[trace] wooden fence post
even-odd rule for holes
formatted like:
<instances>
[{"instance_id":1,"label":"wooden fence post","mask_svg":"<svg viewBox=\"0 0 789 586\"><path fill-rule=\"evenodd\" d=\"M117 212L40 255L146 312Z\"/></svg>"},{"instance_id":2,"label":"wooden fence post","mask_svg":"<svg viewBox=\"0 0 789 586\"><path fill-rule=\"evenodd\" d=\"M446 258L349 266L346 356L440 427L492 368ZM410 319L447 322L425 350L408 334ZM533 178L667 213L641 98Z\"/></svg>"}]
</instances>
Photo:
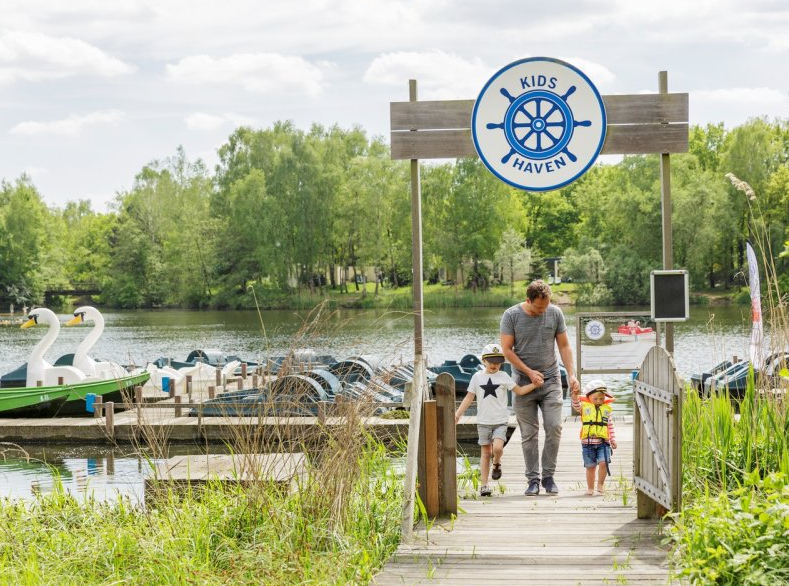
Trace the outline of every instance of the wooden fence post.
<instances>
[{"instance_id":1,"label":"wooden fence post","mask_svg":"<svg viewBox=\"0 0 789 586\"><path fill-rule=\"evenodd\" d=\"M103 395L97 395L94 400L94 418L98 418L102 416L103 412Z\"/></svg>"},{"instance_id":2,"label":"wooden fence post","mask_svg":"<svg viewBox=\"0 0 789 586\"><path fill-rule=\"evenodd\" d=\"M181 417L182 413L181 406L180 408L181 400L181 396L176 396L174 399L175 408L174 409L174 415L177 419L177 417Z\"/></svg>"},{"instance_id":3,"label":"wooden fence post","mask_svg":"<svg viewBox=\"0 0 789 586\"><path fill-rule=\"evenodd\" d=\"M456 408L455 397L455 380L449 373L442 373L437 378L434 388L437 406L439 471L439 516L446 517L457 515L457 450L456 427L454 417Z\"/></svg>"},{"instance_id":4,"label":"wooden fence post","mask_svg":"<svg viewBox=\"0 0 789 586\"><path fill-rule=\"evenodd\" d=\"M426 400L423 405L423 424L425 443L424 455L425 459L425 475L420 484L424 484L426 497L424 502L428 518L436 518L439 513L439 476L438 453L437 422L437 406L435 400Z\"/></svg>"},{"instance_id":5,"label":"wooden fence post","mask_svg":"<svg viewBox=\"0 0 789 586\"><path fill-rule=\"evenodd\" d=\"M106 433L111 439L115 439L114 418L114 402L108 402L104 404L105 425Z\"/></svg>"}]
</instances>

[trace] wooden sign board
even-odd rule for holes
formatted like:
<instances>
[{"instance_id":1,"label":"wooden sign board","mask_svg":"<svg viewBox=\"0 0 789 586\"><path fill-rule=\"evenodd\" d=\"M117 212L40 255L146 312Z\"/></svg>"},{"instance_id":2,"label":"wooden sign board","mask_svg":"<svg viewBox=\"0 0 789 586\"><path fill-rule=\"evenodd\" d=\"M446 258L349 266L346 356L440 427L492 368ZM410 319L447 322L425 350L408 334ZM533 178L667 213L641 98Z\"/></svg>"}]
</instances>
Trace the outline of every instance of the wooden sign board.
<instances>
[{"instance_id":1,"label":"wooden sign board","mask_svg":"<svg viewBox=\"0 0 789 586\"><path fill-rule=\"evenodd\" d=\"M689 101L687 93L665 93L603 96L608 124L602 154L638 154L687 152L689 129L688 121ZM473 157L477 155L471 136L470 126L474 100L449 100L451 101L394 102L390 103L391 141L391 155L393 159L420 159Z\"/></svg>"}]
</instances>

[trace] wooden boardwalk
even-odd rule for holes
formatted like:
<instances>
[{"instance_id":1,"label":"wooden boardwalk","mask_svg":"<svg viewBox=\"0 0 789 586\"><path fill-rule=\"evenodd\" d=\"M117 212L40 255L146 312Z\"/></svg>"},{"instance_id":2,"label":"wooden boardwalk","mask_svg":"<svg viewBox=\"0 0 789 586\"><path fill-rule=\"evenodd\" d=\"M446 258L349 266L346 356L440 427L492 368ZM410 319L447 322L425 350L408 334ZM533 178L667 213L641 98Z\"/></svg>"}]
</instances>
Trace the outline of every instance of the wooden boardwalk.
<instances>
[{"instance_id":1,"label":"wooden boardwalk","mask_svg":"<svg viewBox=\"0 0 789 586\"><path fill-rule=\"evenodd\" d=\"M574 417L564 423L556 480L562 492L555 496L526 497L523 493L526 485L518 431L504 450L501 481L491 483L494 490L493 498L479 498L470 485L459 484L460 514L453 522L438 522L426 531L423 523L416 531L414 545L401 545L372 583L379 586L398 585L483 585L520 584L555 586L627 585L632 586L670 584L666 547L661 545L661 521L637 520L633 484L633 427L631 419L616 421L616 431L619 448L615 450L605 496L585 496L585 476L581 458L579 434L580 424Z\"/></svg>"}]
</instances>

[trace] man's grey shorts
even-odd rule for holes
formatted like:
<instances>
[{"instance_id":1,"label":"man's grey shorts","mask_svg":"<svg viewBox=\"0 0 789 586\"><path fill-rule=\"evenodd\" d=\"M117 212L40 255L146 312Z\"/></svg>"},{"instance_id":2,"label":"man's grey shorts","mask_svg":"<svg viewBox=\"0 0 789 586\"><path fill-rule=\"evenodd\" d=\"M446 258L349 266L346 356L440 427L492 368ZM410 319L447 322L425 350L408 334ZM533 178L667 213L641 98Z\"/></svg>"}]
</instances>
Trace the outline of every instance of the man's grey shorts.
<instances>
[{"instance_id":1,"label":"man's grey shorts","mask_svg":"<svg viewBox=\"0 0 789 586\"><path fill-rule=\"evenodd\" d=\"M505 424L495 425L489 425L479 424L477 425L478 431L478 444L482 446L492 444L494 439L500 439L505 443L507 439L506 435L508 427L506 423Z\"/></svg>"}]
</instances>

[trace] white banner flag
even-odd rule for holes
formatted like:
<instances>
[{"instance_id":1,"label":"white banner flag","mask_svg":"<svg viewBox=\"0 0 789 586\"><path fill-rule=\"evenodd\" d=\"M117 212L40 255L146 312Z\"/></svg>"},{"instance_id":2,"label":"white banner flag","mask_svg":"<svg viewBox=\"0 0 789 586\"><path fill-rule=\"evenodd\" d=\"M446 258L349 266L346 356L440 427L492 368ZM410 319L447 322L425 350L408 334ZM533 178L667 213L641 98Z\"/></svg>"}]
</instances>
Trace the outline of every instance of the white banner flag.
<instances>
[{"instance_id":1,"label":"white banner flag","mask_svg":"<svg viewBox=\"0 0 789 586\"><path fill-rule=\"evenodd\" d=\"M749 269L749 282L751 301L752 327L750 345L750 359L754 369L758 370L762 368L764 359L763 350L763 329L761 305L760 292L760 283L758 265L755 254L750 242L746 242L746 250Z\"/></svg>"}]
</instances>

